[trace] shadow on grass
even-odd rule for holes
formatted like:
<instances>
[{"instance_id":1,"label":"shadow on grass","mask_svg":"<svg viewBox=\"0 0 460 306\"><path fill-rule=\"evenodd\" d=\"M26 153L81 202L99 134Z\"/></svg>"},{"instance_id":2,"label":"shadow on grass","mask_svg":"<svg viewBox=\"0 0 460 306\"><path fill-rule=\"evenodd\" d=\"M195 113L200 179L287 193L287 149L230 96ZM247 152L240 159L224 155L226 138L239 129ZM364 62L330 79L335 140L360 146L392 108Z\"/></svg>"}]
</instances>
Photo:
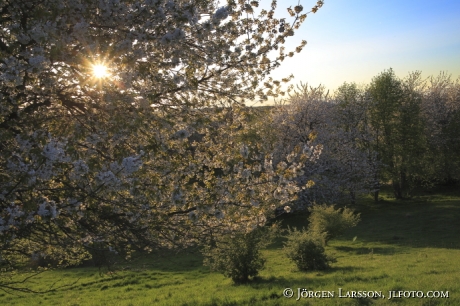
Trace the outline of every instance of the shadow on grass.
<instances>
[{"instance_id":1,"label":"shadow on grass","mask_svg":"<svg viewBox=\"0 0 460 306\"><path fill-rule=\"evenodd\" d=\"M404 252L401 248L391 247L357 247L341 246L337 246L333 248L335 249L344 252L351 253L354 255L372 254L387 255L393 255Z\"/></svg>"},{"instance_id":2,"label":"shadow on grass","mask_svg":"<svg viewBox=\"0 0 460 306\"><path fill-rule=\"evenodd\" d=\"M434 201L428 201L422 198L400 201L390 201L382 203L365 202L357 207L361 214L361 221L357 227L349 230L341 240L346 240L351 241L356 235L359 241L368 243L373 242L380 242L388 244L392 244L399 247L436 248L447 248L460 249L460 242L457 237L460 230L460 199L441 199ZM393 250L382 250L384 254Z\"/></svg>"},{"instance_id":3,"label":"shadow on grass","mask_svg":"<svg viewBox=\"0 0 460 306\"><path fill-rule=\"evenodd\" d=\"M263 290L268 292L274 288L304 288L307 286L311 288L320 287L324 283L324 279L320 279L317 277L312 277L294 278L296 279L282 277L278 277L272 276L273 277L265 278L257 277L251 281L245 284L235 284L232 286L247 286L257 290ZM324 275L326 271L320 272ZM281 297L282 292L279 292Z\"/></svg>"},{"instance_id":4,"label":"shadow on grass","mask_svg":"<svg viewBox=\"0 0 460 306\"><path fill-rule=\"evenodd\" d=\"M203 255L196 249L188 249L178 252L164 251L148 254L141 254L136 260L132 262L132 267L142 268L142 270L152 270L164 272L177 272L175 273L188 272L202 270L210 270L203 266Z\"/></svg>"},{"instance_id":5,"label":"shadow on grass","mask_svg":"<svg viewBox=\"0 0 460 306\"><path fill-rule=\"evenodd\" d=\"M297 286L300 287L304 287L307 285L312 288L316 286L320 286L324 284L325 278L334 276L336 272L340 272L346 275L364 271L366 269L361 267L349 266L344 266L340 267L332 266L325 270L309 271L305 271L295 270L298 275L296 278L287 278L278 276L264 277L256 277L249 282L245 284L234 285L237 286L241 286L246 285L258 289L269 287L278 286L282 287L284 286L293 287Z\"/></svg>"}]
</instances>

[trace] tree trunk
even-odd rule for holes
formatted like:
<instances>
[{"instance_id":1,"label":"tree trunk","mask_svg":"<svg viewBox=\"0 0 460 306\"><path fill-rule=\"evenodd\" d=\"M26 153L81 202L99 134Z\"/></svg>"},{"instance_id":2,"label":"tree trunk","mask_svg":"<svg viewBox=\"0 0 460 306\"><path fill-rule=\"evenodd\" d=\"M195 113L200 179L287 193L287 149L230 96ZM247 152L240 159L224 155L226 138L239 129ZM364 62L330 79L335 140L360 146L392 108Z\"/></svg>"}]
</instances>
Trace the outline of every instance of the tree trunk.
<instances>
[{"instance_id":1,"label":"tree trunk","mask_svg":"<svg viewBox=\"0 0 460 306\"><path fill-rule=\"evenodd\" d=\"M392 184L393 186L394 195L396 199L400 199L404 198L402 196L401 184L399 180L393 180Z\"/></svg>"},{"instance_id":2,"label":"tree trunk","mask_svg":"<svg viewBox=\"0 0 460 306\"><path fill-rule=\"evenodd\" d=\"M400 174L400 182L401 198L402 198L408 194L407 186L406 171L404 170L402 170Z\"/></svg>"},{"instance_id":3,"label":"tree trunk","mask_svg":"<svg viewBox=\"0 0 460 306\"><path fill-rule=\"evenodd\" d=\"M395 181L393 181L393 186L394 194L397 199L402 199L404 198L404 194L406 190L406 172L402 170L401 170L398 176L399 176L399 179Z\"/></svg>"},{"instance_id":4,"label":"tree trunk","mask_svg":"<svg viewBox=\"0 0 460 306\"><path fill-rule=\"evenodd\" d=\"M374 183L374 201L377 202L379 201L379 194L380 186L380 182L378 178L378 171L377 173L376 171L374 180L375 178L373 185Z\"/></svg>"},{"instance_id":5,"label":"tree trunk","mask_svg":"<svg viewBox=\"0 0 460 306\"><path fill-rule=\"evenodd\" d=\"M351 204L356 204L356 195L354 191L350 191L350 194Z\"/></svg>"}]
</instances>

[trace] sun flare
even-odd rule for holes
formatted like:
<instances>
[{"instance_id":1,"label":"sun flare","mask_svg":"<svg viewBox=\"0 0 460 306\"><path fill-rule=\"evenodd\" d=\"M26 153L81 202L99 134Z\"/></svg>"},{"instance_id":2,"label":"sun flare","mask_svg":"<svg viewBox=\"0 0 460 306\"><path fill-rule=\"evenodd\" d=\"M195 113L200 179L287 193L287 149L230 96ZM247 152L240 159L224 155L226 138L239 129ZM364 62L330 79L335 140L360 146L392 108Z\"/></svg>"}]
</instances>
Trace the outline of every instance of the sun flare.
<instances>
[{"instance_id":1,"label":"sun flare","mask_svg":"<svg viewBox=\"0 0 460 306\"><path fill-rule=\"evenodd\" d=\"M101 64L96 64L94 65L93 66L93 75L97 78L104 78L109 76L108 68L105 66Z\"/></svg>"}]
</instances>

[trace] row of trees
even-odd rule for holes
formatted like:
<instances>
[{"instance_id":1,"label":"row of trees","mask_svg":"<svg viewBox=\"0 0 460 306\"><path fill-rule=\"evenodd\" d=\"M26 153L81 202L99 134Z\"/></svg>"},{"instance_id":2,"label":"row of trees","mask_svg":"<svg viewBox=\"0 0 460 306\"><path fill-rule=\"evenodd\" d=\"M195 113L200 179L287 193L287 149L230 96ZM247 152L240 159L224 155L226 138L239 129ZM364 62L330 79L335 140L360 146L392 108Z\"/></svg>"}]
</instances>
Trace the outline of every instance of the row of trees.
<instances>
[{"instance_id":1,"label":"row of trees","mask_svg":"<svg viewBox=\"0 0 460 306\"><path fill-rule=\"evenodd\" d=\"M449 75L442 73L438 76L422 79L420 71L412 73L403 79L397 78L391 68L376 76L368 86L344 83L332 96L321 86L314 88L301 84L295 94L290 96L287 105L280 105L275 109L271 129L279 134L273 139L279 156L283 156L298 143L304 144L304 150L311 150L310 146L317 143L322 146L321 156L314 164L305 169L305 174L299 179L300 186L312 179L315 185L303 192L301 197L307 202L322 201L329 202L337 200L345 191L353 202L357 194L372 191L377 201L381 183L391 183L396 198L405 198L413 187L460 181L460 128L459 124L460 108L460 82L452 80Z\"/></svg>"}]
</instances>

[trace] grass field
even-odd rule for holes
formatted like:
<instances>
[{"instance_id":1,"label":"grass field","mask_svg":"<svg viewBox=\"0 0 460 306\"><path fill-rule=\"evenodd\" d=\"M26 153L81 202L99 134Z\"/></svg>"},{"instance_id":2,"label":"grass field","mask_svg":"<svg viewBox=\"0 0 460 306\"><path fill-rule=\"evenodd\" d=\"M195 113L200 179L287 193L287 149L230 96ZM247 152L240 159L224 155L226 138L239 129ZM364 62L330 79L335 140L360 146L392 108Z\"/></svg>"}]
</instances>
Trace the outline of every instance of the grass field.
<instances>
[{"instance_id":1,"label":"grass field","mask_svg":"<svg viewBox=\"0 0 460 306\"><path fill-rule=\"evenodd\" d=\"M53 285L73 284L67 287L44 294L0 293L0 305L460 305L460 193L452 190L430 194L426 192L409 200L399 201L386 197L379 203L373 203L370 197L361 199L355 207L361 214L362 222L339 239L330 241L327 251L338 259L331 269L323 272L300 273L283 255L281 239L263 252L267 259L266 266L258 278L246 285L233 285L231 280L202 266L202 259L199 254L193 253L176 255L150 256L134 263L120 264L113 275L95 268L74 268L46 272L30 280L29 285L36 290L44 290ZM449 298L389 298L389 291L420 291L424 293L431 291L448 291ZM340 287L343 296L352 291L381 291L384 298L362 298L338 297ZM328 291L335 296L326 298L316 297L297 299L298 288L314 291ZM283 225L302 227L305 223L306 215L294 215L284 217ZM295 295L291 298L283 297L284 288L292 288Z\"/></svg>"}]
</instances>

